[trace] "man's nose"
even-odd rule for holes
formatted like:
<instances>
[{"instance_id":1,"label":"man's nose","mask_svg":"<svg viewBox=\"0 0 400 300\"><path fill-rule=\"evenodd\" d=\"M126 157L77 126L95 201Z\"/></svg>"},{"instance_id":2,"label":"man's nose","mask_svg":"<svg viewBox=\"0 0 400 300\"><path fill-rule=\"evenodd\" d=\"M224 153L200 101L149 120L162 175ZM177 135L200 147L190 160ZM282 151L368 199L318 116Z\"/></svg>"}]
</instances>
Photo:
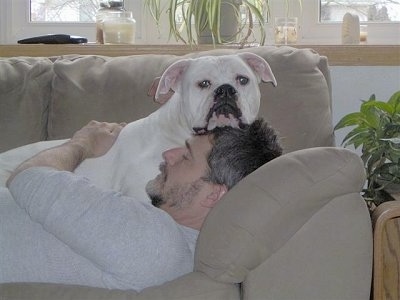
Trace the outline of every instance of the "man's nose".
<instances>
[{"instance_id":1,"label":"man's nose","mask_svg":"<svg viewBox=\"0 0 400 300\"><path fill-rule=\"evenodd\" d=\"M173 165L180 160L181 160L184 153L184 148L173 148L163 152L162 155L163 159L165 160L168 165Z\"/></svg>"}]
</instances>

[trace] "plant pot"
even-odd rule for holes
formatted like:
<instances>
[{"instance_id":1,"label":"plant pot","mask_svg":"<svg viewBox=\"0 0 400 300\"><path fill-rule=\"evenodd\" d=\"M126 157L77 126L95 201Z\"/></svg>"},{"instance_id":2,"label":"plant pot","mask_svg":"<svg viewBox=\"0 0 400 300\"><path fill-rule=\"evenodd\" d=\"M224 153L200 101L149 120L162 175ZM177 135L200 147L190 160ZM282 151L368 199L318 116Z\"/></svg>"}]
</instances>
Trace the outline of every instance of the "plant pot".
<instances>
[{"instance_id":1,"label":"plant pot","mask_svg":"<svg viewBox=\"0 0 400 300\"><path fill-rule=\"evenodd\" d=\"M400 201L400 193L395 193L397 194L390 194L395 200Z\"/></svg>"},{"instance_id":2,"label":"plant pot","mask_svg":"<svg viewBox=\"0 0 400 300\"><path fill-rule=\"evenodd\" d=\"M384 191L385 191L390 194L400 194L400 185L399 183L395 183L379 178L375 181L380 185L383 186Z\"/></svg>"},{"instance_id":3,"label":"plant pot","mask_svg":"<svg viewBox=\"0 0 400 300\"><path fill-rule=\"evenodd\" d=\"M400 184L389 184L383 189L390 194L400 194Z\"/></svg>"},{"instance_id":4,"label":"plant pot","mask_svg":"<svg viewBox=\"0 0 400 300\"><path fill-rule=\"evenodd\" d=\"M226 0L221 2L220 31L221 43L227 43L236 42L238 39L239 26L239 22L237 12L240 8L237 0ZM215 44L219 43L216 36L214 41L210 30L208 28L198 34L198 44Z\"/></svg>"}]
</instances>

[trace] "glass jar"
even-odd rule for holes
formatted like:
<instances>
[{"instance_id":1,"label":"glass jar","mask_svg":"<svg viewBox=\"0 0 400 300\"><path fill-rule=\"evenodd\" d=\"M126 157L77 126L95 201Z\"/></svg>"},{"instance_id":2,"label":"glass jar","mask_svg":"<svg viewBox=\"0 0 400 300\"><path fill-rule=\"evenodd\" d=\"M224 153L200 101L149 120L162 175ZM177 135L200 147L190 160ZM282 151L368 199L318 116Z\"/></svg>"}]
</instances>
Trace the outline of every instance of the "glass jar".
<instances>
[{"instance_id":1,"label":"glass jar","mask_svg":"<svg viewBox=\"0 0 400 300\"><path fill-rule=\"evenodd\" d=\"M114 11L115 12L108 12L105 16L102 23L103 34L103 38L104 44L134 44L135 42L136 22L132 15L132 11L122 11L118 12Z\"/></svg>"},{"instance_id":2,"label":"glass jar","mask_svg":"<svg viewBox=\"0 0 400 300\"><path fill-rule=\"evenodd\" d=\"M275 44L295 44L297 43L298 31L298 22L297 17L276 17L275 20Z\"/></svg>"},{"instance_id":3,"label":"glass jar","mask_svg":"<svg viewBox=\"0 0 400 300\"><path fill-rule=\"evenodd\" d=\"M100 9L97 11L96 16L96 42L100 44L104 44L103 35L103 31L102 24L105 17L107 13L112 12L121 12L125 11L124 6L124 2L123 0L115 1L102 0L101 2L100 0Z\"/></svg>"}]
</instances>

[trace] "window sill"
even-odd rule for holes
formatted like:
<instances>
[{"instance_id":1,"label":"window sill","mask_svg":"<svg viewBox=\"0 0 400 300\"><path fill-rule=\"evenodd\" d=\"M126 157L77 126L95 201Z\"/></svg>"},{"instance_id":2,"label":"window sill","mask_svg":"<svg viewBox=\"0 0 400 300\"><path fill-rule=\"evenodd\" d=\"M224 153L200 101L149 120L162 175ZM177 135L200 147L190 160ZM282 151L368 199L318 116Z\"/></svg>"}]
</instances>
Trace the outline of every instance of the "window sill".
<instances>
[{"instance_id":1,"label":"window sill","mask_svg":"<svg viewBox=\"0 0 400 300\"><path fill-rule=\"evenodd\" d=\"M0 57L30 56L43 57L72 54L93 55L116 56L147 54L160 54L183 55L192 52L209 50L213 49L213 45L204 45L197 47L193 47L182 45L107 45L86 44L82 45L0 45ZM400 45L291 45L297 48L312 48L321 55L327 56L331 66L400 66ZM235 46L220 46L217 48L232 48Z\"/></svg>"}]
</instances>

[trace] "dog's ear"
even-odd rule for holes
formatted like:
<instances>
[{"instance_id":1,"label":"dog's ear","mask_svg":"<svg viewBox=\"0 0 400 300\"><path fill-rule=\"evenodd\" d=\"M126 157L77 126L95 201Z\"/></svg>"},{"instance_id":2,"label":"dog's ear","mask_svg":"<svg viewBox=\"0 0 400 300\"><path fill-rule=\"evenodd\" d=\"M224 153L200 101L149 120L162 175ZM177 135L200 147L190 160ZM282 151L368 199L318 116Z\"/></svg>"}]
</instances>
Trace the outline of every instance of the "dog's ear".
<instances>
[{"instance_id":1,"label":"dog's ear","mask_svg":"<svg viewBox=\"0 0 400 300\"><path fill-rule=\"evenodd\" d=\"M259 56L253 53L247 52L237 54L260 76L260 77L263 82L272 82L273 86L277 86L277 82L275 77L269 65L266 60Z\"/></svg>"},{"instance_id":2,"label":"dog's ear","mask_svg":"<svg viewBox=\"0 0 400 300\"><path fill-rule=\"evenodd\" d=\"M167 68L164 72L159 80L157 89L155 95L155 101L163 104L171 97L176 89L178 84L181 79L183 74L189 65L190 59L183 59L174 63Z\"/></svg>"},{"instance_id":3,"label":"dog's ear","mask_svg":"<svg viewBox=\"0 0 400 300\"><path fill-rule=\"evenodd\" d=\"M174 93L175 92L170 89L168 93L164 94L159 94L157 100L156 97L156 93L161 77L156 77L153 81L148 91L148 96L153 97L153 100L158 103L163 104L166 102L173 96Z\"/></svg>"}]
</instances>

